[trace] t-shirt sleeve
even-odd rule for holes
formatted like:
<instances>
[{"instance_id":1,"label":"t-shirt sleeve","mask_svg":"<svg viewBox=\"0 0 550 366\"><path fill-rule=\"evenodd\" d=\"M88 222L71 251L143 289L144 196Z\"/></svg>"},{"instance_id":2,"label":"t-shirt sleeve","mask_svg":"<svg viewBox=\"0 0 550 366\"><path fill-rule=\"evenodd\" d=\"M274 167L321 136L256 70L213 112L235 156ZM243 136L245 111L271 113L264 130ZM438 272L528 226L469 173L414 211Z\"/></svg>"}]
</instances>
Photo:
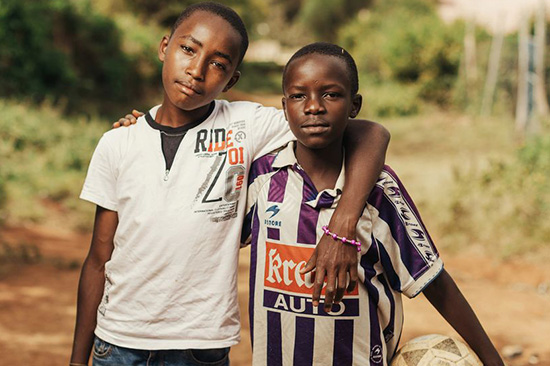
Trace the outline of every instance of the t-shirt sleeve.
<instances>
[{"instance_id":1,"label":"t-shirt sleeve","mask_svg":"<svg viewBox=\"0 0 550 366\"><path fill-rule=\"evenodd\" d=\"M109 210L117 211L116 186L117 176L114 167L117 156L111 146L108 138L105 134L100 140L92 156L85 181L80 196L81 199L88 201Z\"/></svg>"},{"instance_id":2,"label":"t-shirt sleeve","mask_svg":"<svg viewBox=\"0 0 550 366\"><path fill-rule=\"evenodd\" d=\"M403 185L395 173L389 167L385 167L381 174L375 187L368 200L368 207L372 220L372 245L377 245L379 258L382 265L390 286L410 298L417 296L429 284L439 275L443 267L443 263L414 203Z\"/></svg>"},{"instance_id":3,"label":"t-shirt sleeve","mask_svg":"<svg viewBox=\"0 0 550 366\"><path fill-rule=\"evenodd\" d=\"M284 145L295 138L289 127L282 110L271 107L265 107L258 104L253 112L252 125L250 129L252 133L252 156L254 160Z\"/></svg>"}]
</instances>

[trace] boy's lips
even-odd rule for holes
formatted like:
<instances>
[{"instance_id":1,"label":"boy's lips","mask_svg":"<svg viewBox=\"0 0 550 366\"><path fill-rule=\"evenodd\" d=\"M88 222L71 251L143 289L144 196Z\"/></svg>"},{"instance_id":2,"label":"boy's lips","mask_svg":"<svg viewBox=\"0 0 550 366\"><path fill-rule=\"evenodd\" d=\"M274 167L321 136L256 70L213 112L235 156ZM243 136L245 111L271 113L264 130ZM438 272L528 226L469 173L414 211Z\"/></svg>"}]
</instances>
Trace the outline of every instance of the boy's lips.
<instances>
[{"instance_id":1,"label":"boy's lips","mask_svg":"<svg viewBox=\"0 0 550 366\"><path fill-rule=\"evenodd\" d=\"M181 91L185 94L189 96L202 94L202 90L199 88L190 83L183 81L176 81L176 83L180 88Z\"/></svg>"},{"instance_id":2,"label":"boy's lips","mask_svg":"<svg viewBox=\"0 0 550 366\"><path fill-rule=\"evenodd\" d=\"M309 133L315 134L324 132L329 129L330 125L327 123L323 121L318 120L314 120L304 123L299 127Z\"/></svg>"}]
</instances>

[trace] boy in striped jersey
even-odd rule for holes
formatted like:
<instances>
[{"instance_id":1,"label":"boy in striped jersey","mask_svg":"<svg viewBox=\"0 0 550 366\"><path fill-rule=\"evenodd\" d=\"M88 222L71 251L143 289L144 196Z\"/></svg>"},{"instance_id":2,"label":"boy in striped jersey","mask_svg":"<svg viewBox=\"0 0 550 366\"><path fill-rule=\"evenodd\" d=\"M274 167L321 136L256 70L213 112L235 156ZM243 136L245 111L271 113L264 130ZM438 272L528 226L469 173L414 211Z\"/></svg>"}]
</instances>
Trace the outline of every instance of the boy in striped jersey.
<instances>
[{"instance_id":1,"label":"boy in striped jersey","mask_svg":"<svg viewBox=\"0 0 550 366\"><path fill-rule=\"evenodd\" d=\"M357 240L361 242L358 269L360 285L327 312L323 306L315 307L308 296L314 283L323 280L302 274L306 262L318 241L330 228L326 227L340 199L344 181L344 155L342 137L348 118L356 117L361 107L356 66L352 57L340 47L323 42L306 46L297 52L286 65L283 76L283 108L291 129L297 140L283 148L256 160L253 164L249 178L248 213L243 235L251 246L250 299L249 306L254 365L387 365L397 349L403 323L401 292L412 299L422 291L433 305L470 345L486 365L503 365L502 361L474 313L445 269L411 199L397 176L389 167L385 167L368 199L357 227ZM356 245L355 240L338 239Z\"/></svg>"}]
</instances>

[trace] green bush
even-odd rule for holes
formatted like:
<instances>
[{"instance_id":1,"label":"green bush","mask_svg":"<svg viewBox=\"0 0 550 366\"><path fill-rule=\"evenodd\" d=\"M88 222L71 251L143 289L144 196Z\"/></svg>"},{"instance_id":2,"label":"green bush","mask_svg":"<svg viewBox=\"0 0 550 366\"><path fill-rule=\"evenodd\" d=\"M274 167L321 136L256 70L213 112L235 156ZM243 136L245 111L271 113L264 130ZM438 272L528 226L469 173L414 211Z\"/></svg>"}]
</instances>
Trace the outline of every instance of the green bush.
<instances>
[{"instance_id":1,"label":"green bush","mask_svg":"<svg viewBox=\"0 0 550 366\"><path fill-rule=\"evenodd\" d=\"M93 206L79 203L78 198L91 155L101 134L110 128L109 124L75 117L63 117L59 110L46 105L36 108L27 103L16 103L0 99L0 108L3 112L0 118L0 193L4 201L0 208L0 218L11 222L40 221L45 219L49 208L54 208L66 217L67 226L82 226L85 222L89 222Z\"/></svg>"},{"instance_id":2,"label":"green bush","mask_svg":"<svg viewBox=\"0 0 550 366\"><path fill-rule=\"evenodd\" d=\"M461 174L455 173L455 186L451 195L453 197L450 204L451 215L445 227L447 234L460 237L461 241L467 240L480 242L504 256L536 251L547 245L550 234L550 178L550 137L546 136L529 142L523 147L519 149L515 158L510 161L496 160L483 170L474 170Z\"/></svg>"},{"instance_id":3,"label":"green bush","mask_svg":"<svg viewBox=\"0 0 550 366\"><path fill-rule=\"evenodd\" d=\"M92 11L91 6L81 6L82 10L76 9L69 0L60 0L45 2L29 0L4 0L0 6L0 91L0 97L23 98L39 103L47 99L71 112L84 111L90 113L122 113L119 104L133 100L140 95L140 77L133 60L126 56L121 49L121 39L119 31L111 20Z\"/></svg>"},{"instance_id":4,"label":"green bush","mask_svg":"<svg viewBox=\"0 0 550 366\"><path fill-rule=\"evenodd\" d=\"M283 67L273 62L242 62L244 63L239 67L242 74L238 82L237 89L249 92L254 92L278 94L282 94L282 75Z\"/></svg>"},{"instance_id":5,"label":"green bush","mask_svg":"<svg viewBox=\"0 0 550 366\"><path fill-rule=\"evenodd\" d=\"M452 100L452 91L459 69L463 31L459 25L447 26L438 16L432 1L424 0L388 0L378 2L368 11L361 11L355 19L339 31L339 42L353 54L357 62L360 72L367 74L379 83L393 82L418 85L418 95L421 99L441 105L448 105Z\"/></svg>"},{"instance_id":6,"label":"green bush","mask_svg":"<svg viewBox=\"0 0 550 366\"><path fill-rule=\"evenodd\" d=\"M405 116L416 115L422 108L421 102L418 96L419 92L419 87L413 84L401 84L390 81L383 83L368 82L369 77L360 77L360 92L363 97L363 105L361 114L370 118L377 117Z\"/></svg>"},{"instance_id":7,"label":"green bush","mask_svg":"<svg viewBox=\"0 0 550 366\"><path fill-rule=\"evenodd\" d=\"M303 29L314 35L319 40L330 42L334 42L337 38L337 30L344 24L355 14L361 9L371 5L372 0L304 0L298 3L300 7L298 17L303 25Z\"/></svg>"},{"instance_id":8,"label":"green bush","mask_svg":"<svg viewBox=\"0 0 550 366\"><path fill-rule=\"evenodd\" d=\"M0 224L1 226L4 218L2 214L4 208L7 200L6 185L6 177L3 176L1 169L0 172Z\"/></svg>"}]
</instances>

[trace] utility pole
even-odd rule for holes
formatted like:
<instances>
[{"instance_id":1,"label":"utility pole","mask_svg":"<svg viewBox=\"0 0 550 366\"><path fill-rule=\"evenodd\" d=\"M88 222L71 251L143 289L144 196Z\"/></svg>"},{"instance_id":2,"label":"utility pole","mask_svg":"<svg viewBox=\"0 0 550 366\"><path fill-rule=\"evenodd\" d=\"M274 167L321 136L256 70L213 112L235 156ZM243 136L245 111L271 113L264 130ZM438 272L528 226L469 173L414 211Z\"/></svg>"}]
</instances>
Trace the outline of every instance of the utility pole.
<instances>
[{"instance_id":1,"label":"utility pole","mask_svg":"<svg viewBox=\"0 0 550 366\"><path fill-rule=\"evenodd\" d=\"M516 109L516 131L522 138L525 134L525 131L527 126L529 117L528 96L528 83L529 61L529 28L529 17L523 12L520 24L520 28L518 34L519 39L518 60L518 89Z\"/></svg>"},{"instance_id":2,"label":"utility pole","mask_svg":"<svg viewBox=\"0 0 550 366\"><path fill-rule=\"evenodd\" d=\"M502 27L503 22L500 22L500 26L497 26L492 42L486 82L483 95L481 110L481 115L488 115L491 113L497 81L498 81L498 72L502 47L503 44L504 34Z\"/></svg>"},{"instance_id":3,"label":"utility pole","mask_svg":"<svg viewBox=\"0 0 550 366\"><path fill-rule=\"evenodd\" d=\"M535 31L535 103L538 116L543 118L548 116L549 112L548 100L547 99L545 83L545 61L544 63L546 44L546 8L544 0L539 0L539 8L536 14Z\"/></svg>"},{"instance_id":4,"label":"utility pole","mask_svg":"<svg viewBox=\"0 0 550 366\"><path fill-rule=\"evenodd\" d=\"M472 103L474 97L477 93L474 92L476 89L478 77L477 63L476 48L475 23L473 19L468 19L466 22L464 41L464 68L465 72L466 100L468 104Z\"/></svg>"}]
</instances>

